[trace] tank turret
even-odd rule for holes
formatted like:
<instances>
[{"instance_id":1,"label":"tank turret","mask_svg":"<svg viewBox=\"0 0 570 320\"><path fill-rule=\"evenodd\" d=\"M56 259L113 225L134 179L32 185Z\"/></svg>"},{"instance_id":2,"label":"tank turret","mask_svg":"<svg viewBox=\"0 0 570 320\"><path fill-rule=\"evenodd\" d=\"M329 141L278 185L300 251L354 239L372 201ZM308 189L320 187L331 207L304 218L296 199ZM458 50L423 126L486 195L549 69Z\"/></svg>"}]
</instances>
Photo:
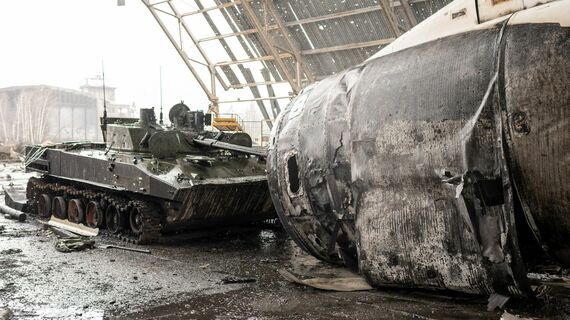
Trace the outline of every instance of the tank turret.
<instances>
[{"instance_id":1,"label":"tank turret","mask_svg":"<svg viewBox=\"0 0 570 320\"><path fill-rule=\"evenodd\" d=\"M251 137L246 133L242 132L230 133L205 130L205 117L203 111L191 111L187 105L180 103L171 108L169 116L172 126L168 127L157 124L154 109L150 108L140 110L140 117L138 121L125 123L120 119L113 119L107 122L107 147L111 150L151 153L154 157L162 159L175 157L181 154L188 154L208 152L216 152L223 150L236 153L265 157L265 150L253 148Z\"/></svg>"}]
</instances>

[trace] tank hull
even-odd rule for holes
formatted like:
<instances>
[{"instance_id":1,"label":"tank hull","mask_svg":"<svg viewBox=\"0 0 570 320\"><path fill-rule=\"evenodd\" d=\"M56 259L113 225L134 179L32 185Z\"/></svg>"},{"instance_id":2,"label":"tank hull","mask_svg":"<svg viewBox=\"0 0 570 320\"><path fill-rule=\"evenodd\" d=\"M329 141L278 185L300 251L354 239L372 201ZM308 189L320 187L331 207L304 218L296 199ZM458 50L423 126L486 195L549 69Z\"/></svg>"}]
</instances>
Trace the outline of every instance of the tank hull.
<instances>
[{"instance_id":1,"label":"tank hull","mask_svg":"<svg viewBox=\"0 0 570 320\"><path fill-rule=\"evenodd\" d=\"M156 213L161 232L239 225L244 225L277 218L269 193L265 174L265 163L256 158L247 156L237 157L232 156L217 158L200 155L182 155L175 159L155 159L144 153L110 151L102 144L81 144L79 145L62 145L45 148L38 146L29 146L25 154L41 153L41 157L26 163L27 171L43 172L43 178L31 184L28 199L32 202L43 194L49 195L51 202L56 197L61 196L67 201L74 199L81 199L85 205L93 199L100 203L104 212L106 204L115 202L125 221L124 229L128 229L128 217L133 207L133 200L149 202ZM33 208L38 203L32 203Z\"/></svg>"},{"instance_id":2,"label":"tank hull","mask_svg":"<svg viewBox=\"0 0 570 320\"><path fill-rule=\"evenodd\" d=\"M498 22L408 48L367 62L305 89L284 111L275 124L268 160L269 185L279 217L288 231L300 246L318 258L332 262L353 264L376 286L414 287L452 290L480 294L496 292L526 296L532 295L527 279L518 232L523 224L534 231L523 236L540 239L540 245L567 266L570 240L570 174L570 145L568 107L570 78L570 27L556 23L524 23L524 19L510 21L506 18Z\"/></svg>"}]
</instances>

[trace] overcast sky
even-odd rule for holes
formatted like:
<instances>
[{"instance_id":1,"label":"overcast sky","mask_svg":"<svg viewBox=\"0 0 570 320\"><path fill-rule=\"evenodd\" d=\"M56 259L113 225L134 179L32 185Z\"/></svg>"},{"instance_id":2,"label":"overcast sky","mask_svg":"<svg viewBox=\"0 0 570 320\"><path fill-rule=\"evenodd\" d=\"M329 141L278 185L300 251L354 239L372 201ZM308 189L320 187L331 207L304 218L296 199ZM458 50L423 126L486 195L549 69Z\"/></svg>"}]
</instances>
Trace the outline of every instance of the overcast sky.
<instances>
[{"instance_id":1,"label":"overcast sky","mask_svg":"<svg viewBox=\"0 0 570 320\"><path fill-rule=\"evenodd\" d=\"M159 106L159 68L163 68L163 94L165 107L182 100L193 107L207 107L207 99L196 85L190 73L147 9L140 0L126 0L126 5L119 7L116 0L2 0L0 14L0 88L19 85L44 84L76 89L85 82L85 78L100 74L102 60L104 60L107 84L118 87L117 102L126 103L134 102L140 107Z\"/></svg>"}]
</instances>

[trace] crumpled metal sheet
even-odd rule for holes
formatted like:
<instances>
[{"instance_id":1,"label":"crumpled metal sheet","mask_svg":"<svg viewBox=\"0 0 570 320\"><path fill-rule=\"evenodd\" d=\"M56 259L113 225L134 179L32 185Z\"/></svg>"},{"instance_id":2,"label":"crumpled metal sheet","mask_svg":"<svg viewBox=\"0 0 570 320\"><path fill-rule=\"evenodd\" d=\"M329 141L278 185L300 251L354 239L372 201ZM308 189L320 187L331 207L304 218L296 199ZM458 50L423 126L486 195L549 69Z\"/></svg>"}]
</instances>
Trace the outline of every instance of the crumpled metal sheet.
<instances>
[{"instance_id":1,"label":"crumpled metal sheet","mask_svg":"<svg viewBox=\"0 0 570 320\"><path fill-rule=\"evenodd\" d=\"M548 129L558 150L565 150L562 159L553 160L558 154L550 148L544 149L550 162L545 165L554 171L565 163L568 171L568 143L562 144L568 136L568 111L551 95L569 84L568 73L556 76L556 68L568 70L568 48L562 37L569 39L569 29L549 24L518 25L537 42L517 38L515 28L500 24L492 27L440 39L368 62L306 88L281 114L274 129L268 160L269 184L276 208L285 227L300 246L320 259L357 266L373 285L445 289L484 294L495 292L519 295L531 295L520 250L514 213L516 202L513 179L533 193L537 187L548 189L547 193L567 192L569 187L555 181L554 185L540 185L521 180L521 176L533 178L517 165L515 140L503 143L510 126L511 96L524 93L541 99L543 92L535 90L539 76L529 79L511 71L516 57L535 50L547 61L548 68L541 69L549 80L548 102L542 109L556 108L557 124ZM547 211L560 221L568 219L568 206L557 211ZM567 227L552 236L566 240L561 246L568 244ZM514 77L521 77L518 88L504 86ZM548 213L530 207L528 217ZM519 144L525 155L534 152L530 145ZM530 202L542 207L541 200L528 196ZM565 193L557 205L568 200Z\"/></svg>"}]
</instances>

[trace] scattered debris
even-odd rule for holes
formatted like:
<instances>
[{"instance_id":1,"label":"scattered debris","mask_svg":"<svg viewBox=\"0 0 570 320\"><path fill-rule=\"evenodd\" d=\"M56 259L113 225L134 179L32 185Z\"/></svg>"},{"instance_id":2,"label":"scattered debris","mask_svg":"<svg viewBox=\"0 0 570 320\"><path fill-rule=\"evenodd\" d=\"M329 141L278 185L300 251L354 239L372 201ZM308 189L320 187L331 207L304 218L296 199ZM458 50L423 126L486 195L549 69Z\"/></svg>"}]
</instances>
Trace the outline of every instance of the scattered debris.
<instances>
[{"instance_id":1,"label":"scattered debris","mask_svg":"<svg viewBox=\"0 0 570 320\"><path fill-rule=\"evenodd\" d=\"M255 282L258 280L256 278L250 277L241 277L230 275L221 279L221 282L224 284L229 284L246 283L250 283Z\"/></svg>"},{"instance_id":2,"label":"scattered debris","mask_svg":"<svg viewBox=\"0 0 570 320\"><path fill-rule=\"evenodd\" d=\"M532 287L534 292L537 299L548 300L550 300L550 298L552 291L552 287L547 285L538 285L540 286Z\"/></svg>"},{"instance_id":3,"label":"scattered debris","mask_svg":"<svg viewBox=\"0 0 570 320\"><path fill-rule=\"evenodd\" d=\"M20 249L6 249L8 250L4 250L0 251L0 254L5 255L21 253L23 251Z\"/></svg>"},{"instance_id":4,"label":"scattered debris","mask_svg":"<svg viewBox=\"0 0 570 320\"><path fill-rule=\"evenodd\" d=\"M13 315L13 312L8 308L0 308L0 320L7 320L12 319Z\"/></svg>"},{"instance_id":5,"label":"scattered debris","mask_svg":"<svg viewBox=\"0 0 570 320\"><path fill-rule=\"evenodd\" d=\"M14 144L1 144L0 142L0 160L4 161L9 160L16 160L18 159L19 153L16 151L18 147L18 145Z\"/></svg>"},{"instance_id":6,"label":"scattered debris","mask_svg":"<svg viewBox=\"0 0 570 320\"><path fill-rule=\"evenodd\" d=\"M62 252L67 253L77 251L81 251L87 249L93 248L95 244L95 240L84 238L70 238L66 239L62 239L58 240L55 246L56 250Z\"/></svg>"},{"instance_id":7,"label":"scattered debris","mask_svg":"<svg viewBox=\"0 0 570 320\"><path fill-rule=\"evenodd\" d=\"M538 270L539 273L555 274L559 274L563 270L561 266L549 264L550 265L539 265L535 266L534 270Z\"/></svg>"},{"instance_id":8,"label":"scattered debris","mask_svg":"<svg viewBox=\"0 0 570 320\"><path fill-rule=\"evenodd\" d=\"M23 211L27 201L26 195L26 191L25 187L21 185L17 185L11 182L9 186L3 186L5 204L9 207L16 210Z\"/></svg>"},{"instance_id":9,"label":"scattered debris","mask_svg":"<svg viewBox=\"0 0 570 320\"><path fill-rule=\"evenodd\" d=\"M487 307L487 311L492 311L498 308L502 309L507 302L511 298L497 293L494 293L489 296Z\"/></svg>"},{"instance_id":10,"label":"scattered debris","mask_svg":"<svg viewBox=\"0 0 570 320\"><path fill-rule=\"evenodd\" d=\"M280 261L277 259L263 259L259 262L269 264L275 263L277 263Z\"/></svg>"},{"instance_id":11,"label":"scattered debris","mask_svg":"<svg viewBox=\"0 0 570 320\"><path fill-rule=\"evenodd\" d=\"M66 230L53 226L49 226L49 227L53 232L55 234L60 237L65 238L77 238L81 236Z\"/></svg>"},{"instance_id":12,"label":"scattered debris","mask_svg":"<svg viewBox=\"0 0 570 320\"><path fill-rule=\"evenodd\" d=\"M554 275L550 274L536 273L528 273L528 277L532 284L541 285L555 286L562 287L570 289L570 278L563 276Z\"/></svg>"},{"instance_id":13,"label":"scattered debris","mask_svg":"<svg viewBox=\"0 0 570 320\"><path fill-rule=\"evenodd\" d=\"M517 315L512 314L506 311L505 310L501 316L500 320L531 320L534 318L528 318L524 317L524 318Z\"/></svg>"},{"instance_id":14,"label":"scattered debris","mask_svg":"<svg viewBox=\"0 0 570 320\"><path fill-rule=\"evenodd\" d=\"M289 272L283 269L279 269L278 272L282 277L291 282L323 290L347 292L356 291L361 291L374 290L363 277L355 276L356 277L334 278L316 278L301 280Z\"/></svg>"},{"instance_id":15,"label":"scattered debris","mask_svg":"<svg viewBox=\"0 0 570 320\"><path fill-rule=\"evenodd\" d=\"M20 211L16 210L4 205L0 205L0 212L3 213L5 218L7 219L16 220L22 222L24 222L27 218L26 214Z\"/></svg>"},{"instance_id":16,"label":"scattered debris","mask_svg":"<svg viewBox=\"0 0 570 320\"><path fill-rule=\"evenodd\" d=\"M112 245L100 245L95 248L106 249L116 249L134 252L140 253L151 254L151 251L146 249L140 249L127 247Z\"/></svg>"}]
</instances>

